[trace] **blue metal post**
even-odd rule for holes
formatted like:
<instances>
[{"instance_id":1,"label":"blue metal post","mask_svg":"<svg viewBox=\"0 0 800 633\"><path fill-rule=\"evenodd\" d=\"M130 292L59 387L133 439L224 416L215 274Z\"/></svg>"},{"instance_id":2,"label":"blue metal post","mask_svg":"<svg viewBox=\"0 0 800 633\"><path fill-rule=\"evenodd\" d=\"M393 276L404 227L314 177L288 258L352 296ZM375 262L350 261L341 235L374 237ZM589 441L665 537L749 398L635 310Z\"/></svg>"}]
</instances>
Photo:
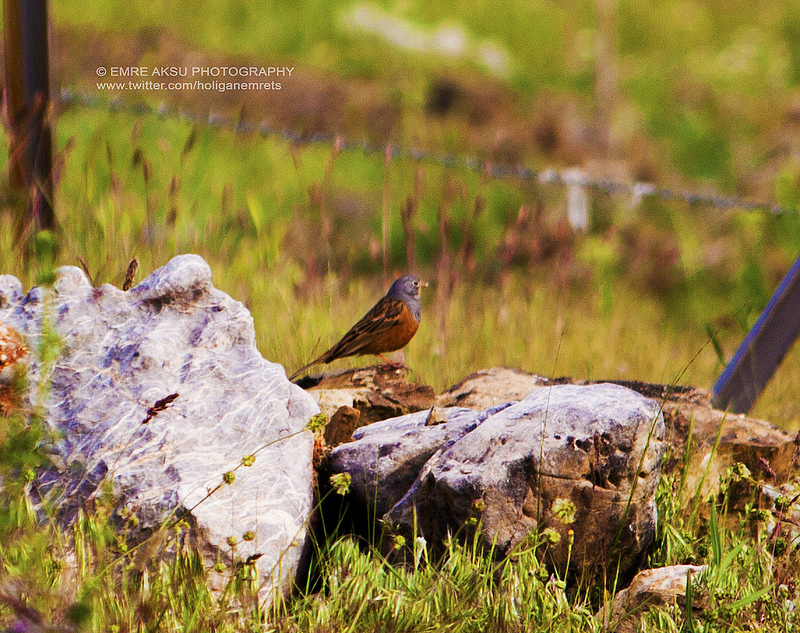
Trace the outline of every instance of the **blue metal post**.
<instances>
[{"instance_id":1,"label":"blue metal post","mask_svg":"<svg viewBox=\"0 0 800 633\"><path fill-rule=\"evenodd\" d=\"M747 413L751 408L800 333L800 258L798 258L782 281L761 315L731 360L713 388L712 401L715 407L738 413Z\"/></svg>"}]
</instances>

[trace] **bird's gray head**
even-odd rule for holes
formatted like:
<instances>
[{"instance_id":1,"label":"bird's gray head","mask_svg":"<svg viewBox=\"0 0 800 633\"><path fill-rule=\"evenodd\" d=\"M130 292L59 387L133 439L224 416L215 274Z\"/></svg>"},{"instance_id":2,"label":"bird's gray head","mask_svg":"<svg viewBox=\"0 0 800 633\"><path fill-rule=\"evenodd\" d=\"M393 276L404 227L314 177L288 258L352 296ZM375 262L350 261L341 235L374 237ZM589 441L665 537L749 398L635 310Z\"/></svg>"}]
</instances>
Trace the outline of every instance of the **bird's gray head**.
<instances>
[{"instance_id":1,"label":"bird's gray head","mask_svg":"<svg viewBox=\"0 0 800 633\"><path fill-rule=\"evenodd\" d=\"M420 288L428 285L414 276L409 275L401 277L394 281L387 294L388 297L404 301L409 307L416 320L419 321L421 316L420 303Z\"/></svg>"}]
</instances>

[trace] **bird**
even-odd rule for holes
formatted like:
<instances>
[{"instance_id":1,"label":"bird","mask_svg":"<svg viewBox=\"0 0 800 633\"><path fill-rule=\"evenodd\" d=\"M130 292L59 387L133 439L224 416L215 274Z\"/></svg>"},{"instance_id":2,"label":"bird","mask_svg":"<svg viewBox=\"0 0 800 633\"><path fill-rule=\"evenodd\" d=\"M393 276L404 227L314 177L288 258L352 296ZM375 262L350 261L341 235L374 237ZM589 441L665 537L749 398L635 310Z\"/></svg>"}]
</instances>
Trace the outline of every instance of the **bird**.
<instances>
[{"instance_id":1,"label":"bird","mask_svg":"<svg viewBox=\"0 0 800 633\"><path fill-rule=\"evenodd\" d=\"M288 380L293 380L310 367L350 356L372 354L379 357L389 364L394 364L382 355L398 350L405 346L417 332L421 320L420 289L428 284L419 280L416 276L406 275L395 280L385 295L331 348L290 376Z\"/></svg>"}]
</instances>

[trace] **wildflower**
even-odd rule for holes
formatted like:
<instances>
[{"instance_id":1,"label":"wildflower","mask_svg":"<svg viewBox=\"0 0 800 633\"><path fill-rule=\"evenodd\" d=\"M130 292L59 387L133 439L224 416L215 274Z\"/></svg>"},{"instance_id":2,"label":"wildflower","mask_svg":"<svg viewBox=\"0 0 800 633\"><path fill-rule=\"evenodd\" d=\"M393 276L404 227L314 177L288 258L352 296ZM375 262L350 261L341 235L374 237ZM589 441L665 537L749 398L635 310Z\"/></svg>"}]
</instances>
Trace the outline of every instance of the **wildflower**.
<instances>
[{"instance_id":1,"label":"wildflower","mask_svg":"<svg viewBox=\"0 0 800 633\"><path fill-rule=\"evenodd\" d=\"M423 555L426 555L427 559L427 542L425 538L419 535L415 540L414 546L415 566L417 567Z\"/></svg>"},{"instance_id":2,"label":"wildflower","mask_svg":"<svg viewBox=\"0 0 800 633\"><path fill-rule=\"evenodd\" d=\"M315 433L323 429L328 421L328 416L322 412L311 417L306 425L306 429L311 431Z\"/></svg>"},{"instance_id":3,"label":"wildflower","mask_svg":"<svg viewBox=\"0 0 800 633\"><path fill-rule=\"evenodd\" d=\"M553 528L547 528L542 531L542 535L545 539L545 541L553 545L555 545L559 543L561 539L561 535Z\"/></svg>"},{"instance_id":4,"label":"wildflower","mask_svg":"<svg viewBox=\"0 0 800 633\"><path fill-rule=\"evenodd\" d=\"M739 481L743 479L751 479L751 473L747 466L741 462L737 462L728 467L728 474L731 481Z\"/></svg>"},{"instance_id":5,"label":"wildflower","mask_svg":"<svg viewBox=\"0 0 800 633\"><path fill-rule=\"evenodd\" d=\"M574 504L570 499L558 498L553 503L552 508L552 512L555 517L560 520L563 524L568 525L575 522L576 508Z\"/></svg>"},{"instance_id":6,"label":"wildflower","mask_svg":"<svg viewBox=\"0 0 800 633\"><path fill-rule=\"evenodd\" d=\"M332 475L329 480L331 485L336 493L343 496L348 494L351 483L351 475L348 473L337 473Z\"/></svg>"}]
</instances>

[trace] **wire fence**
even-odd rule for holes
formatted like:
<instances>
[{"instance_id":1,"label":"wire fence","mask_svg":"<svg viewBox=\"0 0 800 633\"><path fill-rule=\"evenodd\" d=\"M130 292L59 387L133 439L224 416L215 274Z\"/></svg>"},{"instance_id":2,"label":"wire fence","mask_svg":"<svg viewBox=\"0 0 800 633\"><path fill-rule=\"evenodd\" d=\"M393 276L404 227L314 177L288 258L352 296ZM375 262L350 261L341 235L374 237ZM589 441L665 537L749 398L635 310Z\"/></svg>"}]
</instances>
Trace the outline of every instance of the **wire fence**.
<instances>
[{"instance_id":1,"label":"wire fence","mask_svg":"<svg viewBox=\"0 0 800 633\"><path fill-rule=\"evenodd\" d=\"M649 182L627 182L593 178L581 169L532 169L526 166L498 164L470 156L433 152L426 150L353 141L331 133L310 134L289 129L277 129L265 122L257 123L214 114L203 115L169 107L163 104L156 107L145 103L132 103L120 98L102 98L63 88L57 98L63 105L181 120L194 125L226 129L234 132L281 138L288 143L324 144L340 150L356 150L390 159L409 160L433 164L447 168L460 168L478 172L495 179L515 179L565 187L568 219L574 229L586 229L589 225L589 190L598 190L608 194L629 196L633 205L648 197L722 209L769 212L778 215L798 211L776 204L751 201L735 197L666 189ZM747 413L777 368L797 337L800 327L792 317L800 303L800 259L798 259L773 296L759 320L739 348L728 368L713 387L714 406ZM447 259L442 258L440 270L445 272ZM440 283L441 296L443 300L446 283ZM445 329L443 320L439 329Z\"/></svg>"},{"instance_id":2,"label":"wire fence","mask_svg":"<svg viewBox=\"0 0 800 633\"><path fill-rule=\"evenodd\" d=\"M678 201L691 205L702 205L720 209L732 209L748 211L762 211L777 215L795 212L796 209L777 204L714 194L662 188L651 182L626 182L591 177L583 170L574 168L562 169L549 168L535 169L520 165L500 164L471 156L437 152L416 148L406 148L351 140L333 133L311 133L283 128L278 129L265 122L256 123L213 113L199 114L161 104L156 106L143 102L130 102L118 97L111 98L91 95L68 88L62 88L57 96L58 102L67 107L82 107L111 112L153 116L165 119L176 119L195 125L207 126L244 134L258 134L262 136L279 138L288 143L319 144L334 146L341 150L360 151L369 155L384 155L392 159L409 160L437 165L442 167L468 170L482 173L493 179L514 179L546 185L559 185L574 189L592 189L613 195L626 195L636 202L649 196L666 201Z\"/></svg>"}]
</instances>

